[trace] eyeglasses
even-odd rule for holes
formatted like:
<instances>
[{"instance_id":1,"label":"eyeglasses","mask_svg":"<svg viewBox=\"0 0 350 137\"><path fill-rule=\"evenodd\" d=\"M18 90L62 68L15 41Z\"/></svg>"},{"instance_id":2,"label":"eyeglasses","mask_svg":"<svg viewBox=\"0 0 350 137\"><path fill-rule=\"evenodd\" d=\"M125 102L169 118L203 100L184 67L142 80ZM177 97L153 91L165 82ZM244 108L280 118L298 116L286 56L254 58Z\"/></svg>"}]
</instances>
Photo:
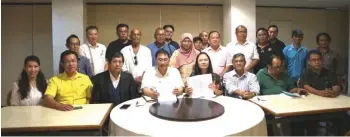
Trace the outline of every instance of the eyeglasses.
<instances>
[{"instance_id":1,"label":"eyeglasses","mask_svg":"<svg viewBox=\"0 0 350 137\"><path fill-rule=\"evenodd\" d=\"M138 65L137 56L134 56L134 64L135 66Z\"/></svg>"}]
</instances>

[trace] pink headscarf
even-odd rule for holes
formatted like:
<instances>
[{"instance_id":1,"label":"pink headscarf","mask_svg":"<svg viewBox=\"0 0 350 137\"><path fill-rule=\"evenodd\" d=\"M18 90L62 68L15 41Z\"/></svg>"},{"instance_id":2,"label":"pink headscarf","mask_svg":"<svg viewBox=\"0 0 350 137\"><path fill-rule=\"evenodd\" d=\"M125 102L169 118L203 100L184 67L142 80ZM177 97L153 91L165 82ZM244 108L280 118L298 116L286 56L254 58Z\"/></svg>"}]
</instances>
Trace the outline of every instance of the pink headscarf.
<instances>
[{"instance_id":1,"label":"pink headscarf","mask_svg":"<svg viewBox=\"0 0 350 137\"><path fill-rule=\"evenodd\" d=\"M175 67L178 68L182 66L183 65L189 64L195 61L196 57L198 53L198 52L195 48L193 42L193 38L191 34L189 33L185 33L181 35L180 46L179 50L178 48L179 54L176 59L176 62ZM187 38L191 39L192 45L188 51L186 51L182 48L181 43Z\"/></svg>"}]
</instances>

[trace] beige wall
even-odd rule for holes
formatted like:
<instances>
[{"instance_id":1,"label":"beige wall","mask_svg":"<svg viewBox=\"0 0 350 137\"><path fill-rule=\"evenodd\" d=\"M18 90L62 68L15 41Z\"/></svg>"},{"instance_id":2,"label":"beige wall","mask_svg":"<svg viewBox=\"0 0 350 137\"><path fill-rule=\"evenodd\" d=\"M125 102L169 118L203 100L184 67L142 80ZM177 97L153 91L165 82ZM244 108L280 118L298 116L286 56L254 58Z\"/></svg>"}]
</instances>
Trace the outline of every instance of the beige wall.
<instances>
[{"instance_id":1,"label":"beige wall","mask_svg":"<svg viewBox=\"0 0 350 137\"><path fill-rule=\"evenodd\" d=\"M174 40L178 41L181 34L185 32L189 32L196 35L203 30L217 30L221 32L229 27L223 26L223 7L219 6L166 6L144 5L87 5L87 21L88 25L97 25L100 30L100 42L106 45L111 41L116 39L115 28L118 23L128 23L131 28L137 27L141 29L143 33L143 37L142 44L146 45L154 41L153 34L155 28L167 24L173 24L175 28ZM42 70L48 78L53 75L52 52L52 13L50 5L16 5L12 6L6 5L2 5L2 20L1 59L2 63L1 76L2 105L5 105L6 97L7 92L11 89L11 83L17 79L23 66L23 61L26 56L34 53L40 57ZM341 54L345 63L342 62L343 68L347 68L348 50L348 45L349 15L347 11L305 9L261 8L256 8L256 18L257 28L262 27L266 27L270 24L277 24L280 28L280 33L279 37L287 44L291 43L290 37L292 29L298 28L303 30L305 34L304 39L304 44L309 48L316 48L315 38L317 33L323 31L330 33L332 37L332 48Z\"/></svg>"},{"instance_id":2,"label":"beige wall","mask_svg":"<svg viewBox=\"0 0 350 137\"><path fill-rule=\"evenodd\" d=\"M2 19L1 20L2 35L1 42L1 60L2 64L1 73L1 94L2 98L1 103L4 106L6 101L6 96L8 92L12 87L13 82L18 79L19 75L23 68L24 58L29 55L33 54L37 55L40 59L41 63L41 67L45 75L49 78L52 76L52 48L51 44L52 39L51 26L51 6L47 5L37 5L33 6L29 5L2 5L1 8Z\"/></svg>"},{"instance_id":3,"label":"beige wall","mask_svg":"<svg viewBox=\"0 0 350 137\"><path fill-rule=\"evenodd\" d=\"M178 41L182 33L188 32L195 36L198 36L199 32L204 30L208 31L213 30L217 30L222 33L222 15L223 15L221 6L170 6L148 5L88 5L87 10L88 21L88 25L95 25L99 27L100 33L100 43L107 45L113 40L117 39L115 27L120 23L124 23L128 24L130 28L140 28L143 34L143 38L141 42L143 45L147 45L154 41L154 32L157 27L161 27L166 24L172 24L175 28L175 32L173 36L173 40Z\"/></svg>"}]
</instances>

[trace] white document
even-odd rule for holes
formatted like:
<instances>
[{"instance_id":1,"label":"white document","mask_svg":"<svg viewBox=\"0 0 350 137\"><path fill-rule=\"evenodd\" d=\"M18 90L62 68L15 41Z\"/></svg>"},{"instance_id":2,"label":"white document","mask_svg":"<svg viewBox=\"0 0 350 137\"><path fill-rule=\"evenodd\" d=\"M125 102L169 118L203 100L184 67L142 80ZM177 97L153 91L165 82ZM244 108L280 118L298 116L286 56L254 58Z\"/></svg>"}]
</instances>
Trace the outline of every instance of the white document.
<instances>
[{"instance_id":1,"label":"white document","mask_svg":"<svg viewBox=\"0 0 350 137\"><path fill-rule=\"evenodd\" d=\"M163 80L165 81L160 81L157 86L156 88L158 93L159 93L158 100L158 102L172 101L176 101L177 99L176 95L175 95L172 93L175 88L175 86L170 82Z\"/></svg>"},{"instance_id":2,"label":"white document","mask_svg":"<svg viewBox=\"0 0 350 137\"><path fill-rule=\"evenodd\" d=\"M205 97L203 98L213 97L215 96L214 93L209 87L210 84L213 83L212 76L211 74L205 74L203 75L199 75L191 77L189 77L187 81L188 87L191 87L193 89L191 97L194 98L198 98Z\"/></svg>"}]
</instances>

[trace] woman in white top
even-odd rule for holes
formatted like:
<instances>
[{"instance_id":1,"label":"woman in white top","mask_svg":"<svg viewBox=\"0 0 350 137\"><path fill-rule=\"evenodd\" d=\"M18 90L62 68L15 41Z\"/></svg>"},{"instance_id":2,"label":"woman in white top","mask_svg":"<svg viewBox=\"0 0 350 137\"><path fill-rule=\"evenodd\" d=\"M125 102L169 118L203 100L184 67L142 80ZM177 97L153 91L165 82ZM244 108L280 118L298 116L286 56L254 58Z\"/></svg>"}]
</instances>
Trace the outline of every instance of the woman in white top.
<instances>
[{"instance_id":1,"label":"woman in white top","mask_svg":"<svg viewBox=\"0 0 350 137\"><path fill-rule=\"evenodd\" d=\"M44 74L41 72L40 67L40 61L38 57L34 55L33 55L25 57L24 66L18 81L14 82L13 87L11 91L10 105L13 106L31 106L38 105L41 103L41 99L47 87L47 82L46 82Z\"/></svg>"}]
</instances>

